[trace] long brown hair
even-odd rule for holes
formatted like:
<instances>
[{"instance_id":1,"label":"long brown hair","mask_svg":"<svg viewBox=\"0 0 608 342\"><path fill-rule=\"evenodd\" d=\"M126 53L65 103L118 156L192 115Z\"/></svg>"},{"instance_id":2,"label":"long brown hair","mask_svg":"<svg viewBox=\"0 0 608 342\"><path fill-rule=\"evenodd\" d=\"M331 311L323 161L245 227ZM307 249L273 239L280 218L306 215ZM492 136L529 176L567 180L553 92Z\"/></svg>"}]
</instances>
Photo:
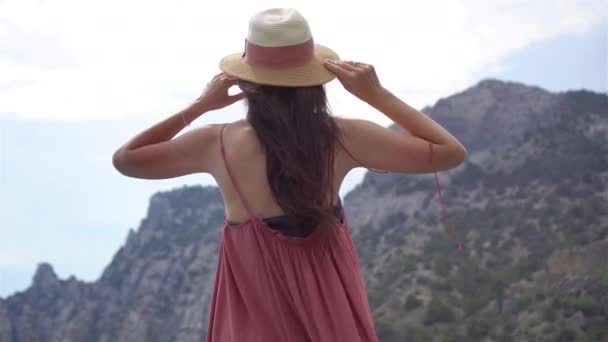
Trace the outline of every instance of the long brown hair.
<instances>
[{"instance_id":1,"label":"long brown hair","mask_svg":"<svg viewBox=\"0 0 608 342\"><path fill-rule=\"evenodd\" d=\"M324 86L290 87L263 85L242 80L238 83L245 96L244 101L247 106L247 120L253 127L266 155L267 178L274 197L287 216L290 223L307 224L317 226L329 218L334 200L333 183L333 169L337 139L341 139L340 130L331 114ZM326 195L330 191L329 203Z\"/></svg>"}]
</instances>

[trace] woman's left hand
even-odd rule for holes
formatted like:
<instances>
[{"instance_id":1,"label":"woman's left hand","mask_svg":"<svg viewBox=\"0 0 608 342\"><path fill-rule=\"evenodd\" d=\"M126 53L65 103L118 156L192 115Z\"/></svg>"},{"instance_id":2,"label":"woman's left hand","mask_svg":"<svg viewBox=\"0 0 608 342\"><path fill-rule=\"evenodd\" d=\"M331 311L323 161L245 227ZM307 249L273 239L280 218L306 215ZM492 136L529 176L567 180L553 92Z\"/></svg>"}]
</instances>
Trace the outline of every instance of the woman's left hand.
<instances>
[{"instance_id":1,"label":"woman's left hand","mask_svg":"<svg viewBox=\"0 0 608 342\"><path fill-rule=\"evenodd\" d=\"M207 85L201 95L191 104L191 108L198 114L208 111L215 110L228 106L242 99L244 95L242 92L235 95L229 95L228 90L230 87L237 84L238 79L228 75L221 71L219 74L215 75Z\"/></svg>"}]
</instances>

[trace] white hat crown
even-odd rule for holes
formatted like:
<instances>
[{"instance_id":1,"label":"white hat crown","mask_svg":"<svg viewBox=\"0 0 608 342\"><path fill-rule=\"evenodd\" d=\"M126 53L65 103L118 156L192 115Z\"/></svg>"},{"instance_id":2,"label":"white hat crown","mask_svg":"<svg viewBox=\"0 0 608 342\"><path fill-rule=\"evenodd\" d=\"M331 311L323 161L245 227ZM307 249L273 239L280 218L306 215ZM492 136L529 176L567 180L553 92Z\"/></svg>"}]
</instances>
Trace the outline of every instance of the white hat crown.
<instances>
[{"instance_id":1,"label":"white hat crown","mask_svg":"<svg viewBox=\"0 0 608 342\"><path fill-rule=\"evenodd\" d=\"M313 37L307 21L300 12L293 8L271 8L258 13L251 18L249 24L249 28L247 40L255 45L266 47L274 47L287 46L305 43Z\"/></svg>"}]
</instances>

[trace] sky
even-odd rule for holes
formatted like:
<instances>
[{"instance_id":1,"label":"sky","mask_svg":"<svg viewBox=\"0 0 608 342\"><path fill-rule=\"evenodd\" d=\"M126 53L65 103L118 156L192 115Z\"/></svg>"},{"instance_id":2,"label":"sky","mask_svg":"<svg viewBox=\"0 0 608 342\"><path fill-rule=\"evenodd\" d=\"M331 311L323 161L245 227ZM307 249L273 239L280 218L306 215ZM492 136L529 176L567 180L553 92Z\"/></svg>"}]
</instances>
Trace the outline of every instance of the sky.
<instances>
[{"instance_id":1,"label":"sky","mask_svg":"<svg viewBox=\"0 0 608 342\"><path fill-rule=\"evenodd\" d=\"M138 227L146 212L151 194L187 185L215 183L209 175L201 174L163 180L142 180L124 177L112 168L111 153L135 134L185 107L199 95L207 81L218 72L218 59L227 54L242 51L249 18L258 11L273 7L296 7L308 20L315 42L331 47L344 59L373 63L384 86L418 109L489 77L521 82L556 91L582 88L605 93L607 89L608 16L600 1L524 0L511 1L465 0L409 1L336 1L244 1L216 2L181 0L168 1L0 0L0 298L27 288L38 262L51 262L61 279L73 275L88 282L96 279L124 241L129 229ZM385 126L390 120L352 97L335 81L326 85L335 115L369 119ZM192 126L231 121L244 117L244 106L239 104L204 114ZM362 179L365 169L357 169L349 174L340 193L342 197Z\"/></svg>"}]
</instances>

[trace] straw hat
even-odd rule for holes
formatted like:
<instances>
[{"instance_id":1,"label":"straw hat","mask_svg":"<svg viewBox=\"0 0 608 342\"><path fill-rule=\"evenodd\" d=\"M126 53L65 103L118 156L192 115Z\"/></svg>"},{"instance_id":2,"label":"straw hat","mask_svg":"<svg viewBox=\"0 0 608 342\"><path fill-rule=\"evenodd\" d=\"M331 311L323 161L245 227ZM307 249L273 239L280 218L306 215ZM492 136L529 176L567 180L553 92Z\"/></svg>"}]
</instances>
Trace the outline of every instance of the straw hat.
<instances>
[{"instance_id":1,"label":"straw hat","mask_svg":"<svg viewBox=\"0 0 608 342\"><path fill-rule=\"evenodd\" d=\"M222 71L237 78L261 84L298 87L324 84L337 77L323 66L324 59L339 59L338 55L328 47L314 43L310 29L306 20L295 8L271 8L258 13L250 19L248 35L246 39L244 52L227 55L221 59L219 66Z\"/></svg>"}]
</instances>

